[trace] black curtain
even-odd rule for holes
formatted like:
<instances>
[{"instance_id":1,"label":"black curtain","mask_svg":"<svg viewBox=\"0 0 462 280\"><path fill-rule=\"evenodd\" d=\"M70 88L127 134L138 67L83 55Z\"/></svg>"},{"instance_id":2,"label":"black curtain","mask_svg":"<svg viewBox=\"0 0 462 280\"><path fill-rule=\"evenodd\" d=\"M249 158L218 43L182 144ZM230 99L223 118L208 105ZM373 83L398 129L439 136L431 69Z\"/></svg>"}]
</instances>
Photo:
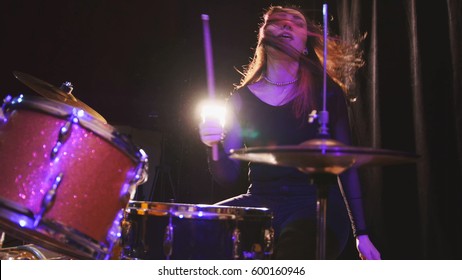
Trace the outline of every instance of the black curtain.
<instances>
[{"instance_id":1,"label":"black curtain","mask_svg":"<svg viewBox=\"0 0 462 280\"><path fill-rule=\"evenodd\" d=\"M351 122L354 128L357 145L413 152L421 156L415 164L399 166L367 167L362 169L367 216L371 231L371 238L378 245L385 259L460 259L462 255L461 236L462 204L461 175L462 135L461 112L461 69L462 31L461 18L462 8L460 0L437 1L428 2L411 0L401 1L344 1L338 7L340 33L345 38L352 38L366 31L368 36L364 43L367 65L359 75L350 99Z\"/></svg>"}]
</instances>

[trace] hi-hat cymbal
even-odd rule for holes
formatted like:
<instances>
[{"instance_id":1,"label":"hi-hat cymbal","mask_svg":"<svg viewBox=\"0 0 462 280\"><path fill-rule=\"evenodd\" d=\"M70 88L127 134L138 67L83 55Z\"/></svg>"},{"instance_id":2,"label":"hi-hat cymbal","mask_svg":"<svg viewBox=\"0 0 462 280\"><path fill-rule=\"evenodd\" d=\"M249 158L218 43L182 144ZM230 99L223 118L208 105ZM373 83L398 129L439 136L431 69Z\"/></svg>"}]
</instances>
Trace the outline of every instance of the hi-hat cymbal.
<instances>
[{"instance_id":1,"label":"hi-hat cymbal","mask_svg":"<svg viewBox=\"0 0 462 280\"><path fill-rule=\"evenodd\" d=\"M95 118L107 124L107 121L99 113L83 102L77 99L71 92L72 88L68 91L58 88L44 81L25 73L14 71L13 73L16 78L30 88L40 95L49 99L56 100L68 104L68 105L82 109Z\"/></svg>"},{"instance_id":2,"label":"hi-hat cymbal","mask_svg":"<svg viewBox=\"0 0 462 280\"><path fill-rule=\"evenodd\" d=\"M325 173L337 175L352 167L356 167L368 165L388 165L410 163L414 162L420 157L414 154L388 150L349 146L343 144L337 141L329 139L314 139L305 142L299 145L289 146L254 147L231 150L230 158L273 165L294 167L305 173Z\"/></svg>"}]
</instances>

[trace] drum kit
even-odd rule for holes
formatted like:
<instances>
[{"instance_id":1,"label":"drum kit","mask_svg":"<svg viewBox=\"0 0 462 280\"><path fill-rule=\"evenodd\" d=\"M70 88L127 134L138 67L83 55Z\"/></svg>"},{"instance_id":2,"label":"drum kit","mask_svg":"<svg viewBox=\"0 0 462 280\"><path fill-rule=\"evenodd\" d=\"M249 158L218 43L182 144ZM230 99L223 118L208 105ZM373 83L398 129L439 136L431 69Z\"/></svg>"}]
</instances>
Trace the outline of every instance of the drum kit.
<instances>
[{"instance_id":1,"label":"drum kit","mask_svg":"<svg viewBox=\"0 0 462 280\"><path fill-rule=\"evenodd\" d=\"M146 153L113 127L99 114L72 94L72 85L67 82L58 88L25 73L13 72L16 78L41 96L6 96L0 112L0 231L35 245L27 245L10 248L0 248L0 259L40 259L47 258L40 252L54 252L71 259L270 259L273 251L274 233L272 226L272 215L269 209L261 208L169 203L133 200L137 186L145 182L147 178L148 160ZM347 146L332 140L316 139L294 146L256 147L232 150L230 156L236 159L297 168L303 172L330 178L338 175L351 167L407 163L416 161L416 155L394 151ZM325 210L327 199L324 191L318 191L318 216L317 257L322 260L325 256ZM318 190L325 190L329 184L324 180L318 180Z\"/></svg>"}]
</instances>

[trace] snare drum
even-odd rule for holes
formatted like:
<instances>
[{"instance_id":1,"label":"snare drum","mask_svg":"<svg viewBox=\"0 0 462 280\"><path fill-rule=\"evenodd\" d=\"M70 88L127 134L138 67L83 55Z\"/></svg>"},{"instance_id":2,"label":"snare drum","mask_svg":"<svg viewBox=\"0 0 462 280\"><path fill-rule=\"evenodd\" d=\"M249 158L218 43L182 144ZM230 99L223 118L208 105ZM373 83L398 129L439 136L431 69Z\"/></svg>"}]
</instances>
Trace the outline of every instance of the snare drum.
<instances>
[{"instance_id":1,"label":"snare drum","mask_svg":"<svg viewBox=\"0 0 462 280\"><path fill-rule=\"evenodd\" d=\"M143 150L137 148L125 137L121 135L112 127L92 117L84 111L57 101L36 97L21 96L5 99L0 115L0 227L15 236L36 244L70 256L86 259L104 259L109 257L111 248L121 235L120 223L123 216L123 211L129 200L133 198L136 186L144 182L147 175L147 157Z\"/></svg>"},{"instance_id":2,"label":"snare drum","mask_svg":"<svg viewBox=\"0 0 462 280\"><path fill-rule=\"evenodd\" d=\"M125 211L125 216L122 223L121 254L121 259L142 259L146 260L159 259L211 259L215 260L222 259L268 259L272 256L274 233L272 226L272 215L267 208L236 207L230 206L200 205L153 202L131 201Z\"/></svg>"}]
</instances>

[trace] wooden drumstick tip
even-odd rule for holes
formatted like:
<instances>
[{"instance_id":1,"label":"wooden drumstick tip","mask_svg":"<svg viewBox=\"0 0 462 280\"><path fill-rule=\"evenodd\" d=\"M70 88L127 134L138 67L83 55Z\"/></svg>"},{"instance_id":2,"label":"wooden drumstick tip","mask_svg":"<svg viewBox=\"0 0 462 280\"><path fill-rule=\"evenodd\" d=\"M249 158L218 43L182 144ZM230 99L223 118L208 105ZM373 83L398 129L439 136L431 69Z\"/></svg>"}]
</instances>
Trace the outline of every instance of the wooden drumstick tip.
<instances>
[{"instance_id":1,"label":"wooden drumstick tip","mask_svg":"<svg viewBox=\"0 0 462 280\"><path fill-rule=\"evenodd\" d=\"M202 14L201 16L202 20L207 20L208 21L209 20L209 16L206 14Z\"/></svg>"}]
</instances>

